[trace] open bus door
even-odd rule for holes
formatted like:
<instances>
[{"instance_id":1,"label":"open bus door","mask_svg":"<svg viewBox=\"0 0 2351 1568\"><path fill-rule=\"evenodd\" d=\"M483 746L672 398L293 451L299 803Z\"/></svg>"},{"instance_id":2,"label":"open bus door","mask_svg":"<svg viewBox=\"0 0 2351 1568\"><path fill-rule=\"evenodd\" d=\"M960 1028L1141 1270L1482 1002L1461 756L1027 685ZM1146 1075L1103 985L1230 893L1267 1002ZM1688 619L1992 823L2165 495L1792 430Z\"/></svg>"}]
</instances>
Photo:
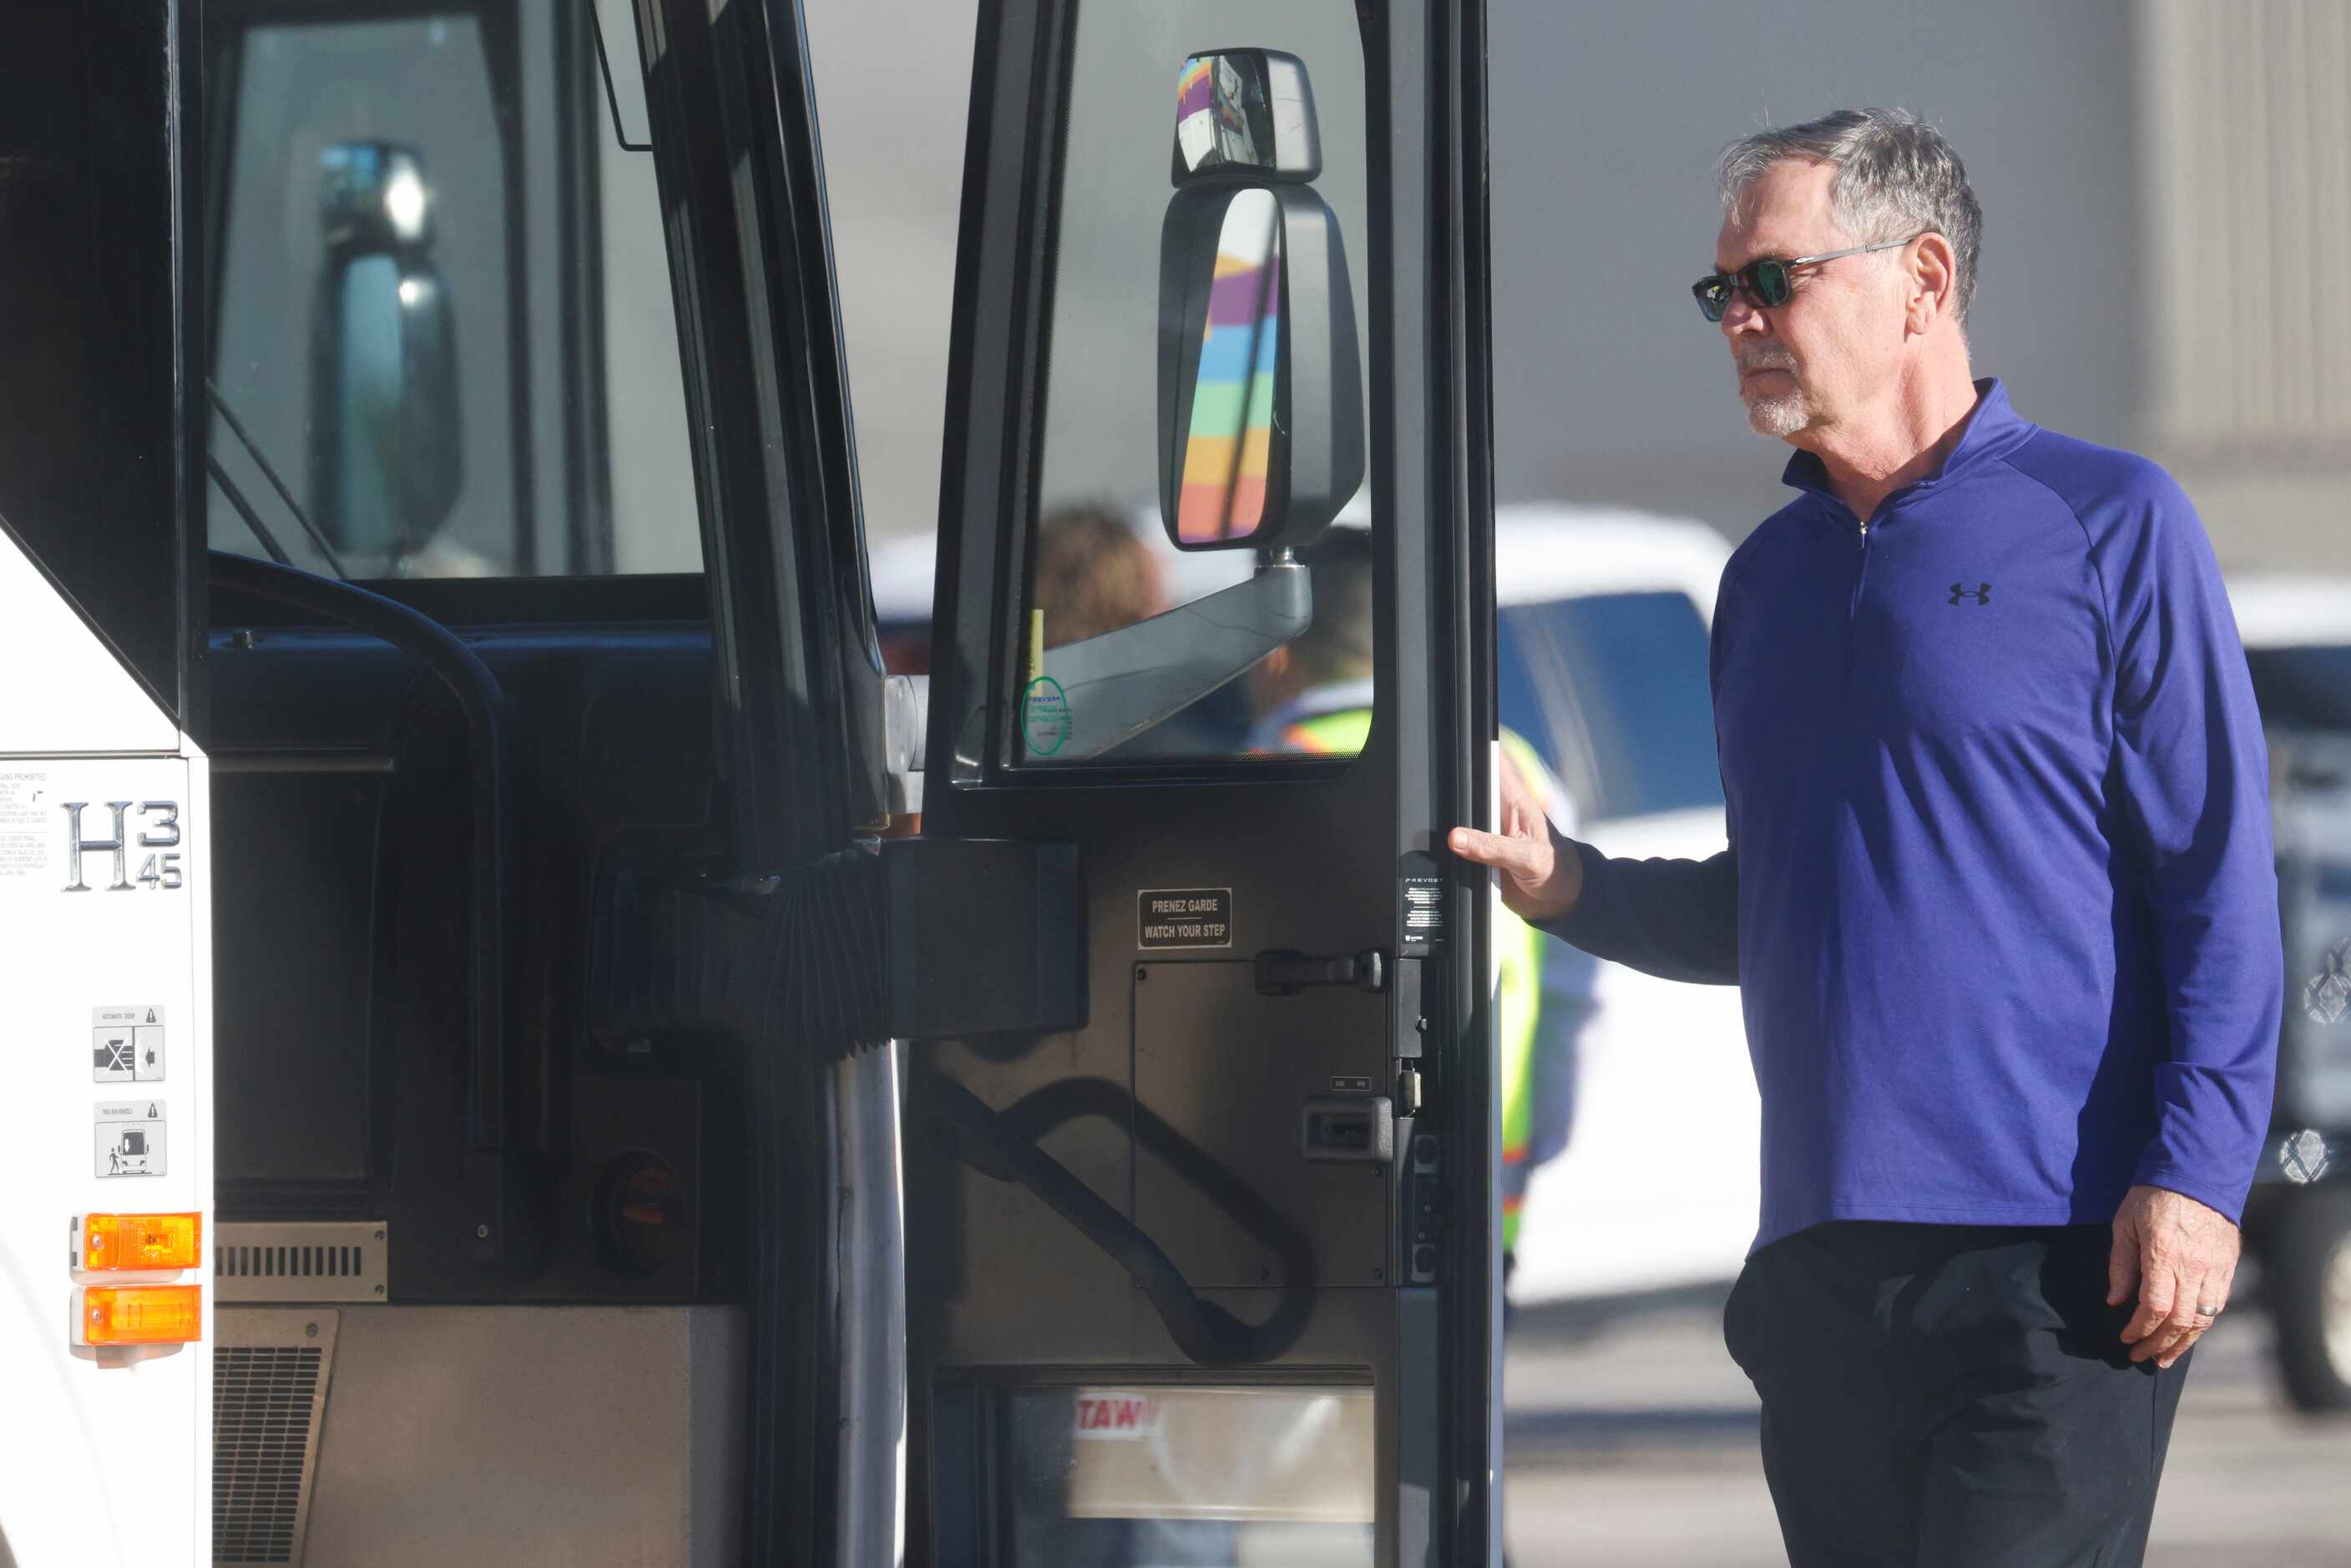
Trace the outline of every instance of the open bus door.
<instances>
[{"instance_id":1,"label":"open bus door","mask_svg":"<svg viewBox=\"0 0 2351 1568\"><path fill-rule=\"evenodd\" d=\"M1498 1550L1499 1312L1486 883L1443 857L1445 829L1483 810L1493 733L1482 7L1471 0L1325 0L1272 8L1242 0L992 0L981 7L955 309L924 802L925 838L1069 846L1081 892L1065 953L1039 952L997 983L1017 992L1071 967L1076 998L1050 1026L967 1033L910 1051L905 1111L912 1560L940 1564L1485 1563ZM1207 571L1155 616L1069 641L1064 591L1040 571L1040 517L1075 501L1146 494ZM1039 931L1030 881L959 886L970 942L994 950L1008 925ZM1371 497L1369 530L1330 527L1362 483Z\"/></svg>"},{"instance_id":2,"label":"open bus door","mask_svg":"<svg viewBox=\"0 0 2351 1568\"><path fill-rule=\"evenodd\" d=\"M899 1553L901 1414L908 1462L904 1552L911 1563L1484 1563L1494 1545L1495 1296L1484 896L1434 849L1486 797L1491 696L1479 12L1466 3L1299 5L1274 21L1237 2L984 5L970 133L924 838L877 854L861 837L892 805L807 67L794 0L639 0L632 12L658 204L588 201L592 37L547 0L456 6L52 3L11 12L15 92L0 172L1 428L0 1000L0 1563L309 1561L590 1560L615 1540L649 1562L886 1563ZM410 522L449 510L446 332L399 339L423 420L375 449L291 456L229 373L302 356L302 331L238 337L237 182L313 204L270 233L300 256L422 217L396 132L441 135L399 72L455 75L508 127L478 167L518 267L370 263L378 323L453 287L507 329L455 338L506 373L462 379L486 579L404 584ZM1068 643L1040 628L1029 565L1039 507L1081 485L1157 488L1173 528L1234 578L1149 622ZM635 543L604 526L595 432L658 423L622 396L679 371L703 570L617 586L570 576ZM624 255L594 234L653 219L675 298L676 347L632 360L580 324ZM1277 664L1301 672L1316 628L1359 643L1358 695L1270 744L1232 703ZM264 135L266 92L329 92L350 71L400 120L355 142ZM884 1034L910 1040L902 1297L893 1062ZM364 586L294 570L293 552L331 536ZM321 1270L294 1232L327 1228L365 1260ZM1363 475L1374 498L1368 533L1327 528ZM358 361L326 356L284 385L342 385Z\"/></svg>"}]
</instances>

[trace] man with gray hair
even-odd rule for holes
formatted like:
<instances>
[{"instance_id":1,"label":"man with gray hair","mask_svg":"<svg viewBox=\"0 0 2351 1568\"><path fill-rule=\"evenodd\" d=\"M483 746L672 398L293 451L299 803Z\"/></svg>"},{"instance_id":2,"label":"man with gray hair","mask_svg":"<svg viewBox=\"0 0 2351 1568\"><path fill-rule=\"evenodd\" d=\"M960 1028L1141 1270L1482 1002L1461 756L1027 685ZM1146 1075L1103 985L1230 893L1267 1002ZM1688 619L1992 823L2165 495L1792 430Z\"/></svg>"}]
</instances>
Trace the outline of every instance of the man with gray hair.
<instances>
[{"instance_id":1,"label":"man with gray hair","mask_svg":"<svg viewBox=\"0 0 2351 1568\"><path fill-rule=\"evenodd\" d=\"M2271 1104L2283 984L2263 744L2242 651L2207 536L2179 487L2147 460L2055 434L2018 416L1998 380L1973 378L1964 323L1976 283L1981 215L1959 160L1941 134L1902 111L1867 109L1750 136L1724 152L1715 268L1693 291L1725 339L1750 425L1795 447L1783 476L1801 494L1738 547L1721 579L1710 664L1729 844L1708 861L1611 859L1550 829L1539 807L1507 788L1499 833L1454 831L1454 852L1499 869L1510 907L1584 950L1672 978L1738 985L1763 1109L1761 1223L1723 1316L1727 1346L1761 1394L1762 1458L1792 1562L1801 1564L2138 1563L2190 1348L2229 1301L2242 1216Z\"/></svg>"}]
</instances>

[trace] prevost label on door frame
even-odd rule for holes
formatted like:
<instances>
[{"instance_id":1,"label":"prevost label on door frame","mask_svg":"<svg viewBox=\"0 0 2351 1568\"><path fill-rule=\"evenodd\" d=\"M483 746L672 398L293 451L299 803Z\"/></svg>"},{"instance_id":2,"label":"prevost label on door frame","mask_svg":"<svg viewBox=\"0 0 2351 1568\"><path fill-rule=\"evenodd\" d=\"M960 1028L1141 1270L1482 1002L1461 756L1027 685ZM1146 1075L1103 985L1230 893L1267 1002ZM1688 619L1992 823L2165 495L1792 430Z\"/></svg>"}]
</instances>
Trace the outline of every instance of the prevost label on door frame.
<instances>
[{"instance_id":1,"label":"prevost label on door frame","mask_svg":"<svg viewBox=\"0 0 2351 1568\"><path fill-rule=\"evenodd\" d=\"M1139 927L1137 946L1145 949L1230 947L1231 944L1232 896L1230 887L1139 891L1138 895Z\"/></svg>"}]
</instances>

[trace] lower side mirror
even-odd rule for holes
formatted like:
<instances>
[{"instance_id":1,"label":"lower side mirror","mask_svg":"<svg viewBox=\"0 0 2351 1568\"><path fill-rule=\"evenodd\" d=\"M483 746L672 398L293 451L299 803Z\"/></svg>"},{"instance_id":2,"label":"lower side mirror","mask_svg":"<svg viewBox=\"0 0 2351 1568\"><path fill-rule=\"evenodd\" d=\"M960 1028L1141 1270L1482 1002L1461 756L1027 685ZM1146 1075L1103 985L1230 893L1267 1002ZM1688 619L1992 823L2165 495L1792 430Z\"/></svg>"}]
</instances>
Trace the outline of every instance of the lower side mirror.
<instances>
[{"instance_id":1,"label":"lower side mirror","mask_svg":"<svg viewBox=\"0 0 2351 1568\"><path fill-rule=\"evenodd\" d=\"M431 194L413 152L389 143L345 143L328 150L321 204L327 247L313 312L310 351L310 485L314 520L338 552L377 566L422 548L445 524L464 483L462 429L452 306L445 283L431 259Z\"/></svg>"}]
</instances>

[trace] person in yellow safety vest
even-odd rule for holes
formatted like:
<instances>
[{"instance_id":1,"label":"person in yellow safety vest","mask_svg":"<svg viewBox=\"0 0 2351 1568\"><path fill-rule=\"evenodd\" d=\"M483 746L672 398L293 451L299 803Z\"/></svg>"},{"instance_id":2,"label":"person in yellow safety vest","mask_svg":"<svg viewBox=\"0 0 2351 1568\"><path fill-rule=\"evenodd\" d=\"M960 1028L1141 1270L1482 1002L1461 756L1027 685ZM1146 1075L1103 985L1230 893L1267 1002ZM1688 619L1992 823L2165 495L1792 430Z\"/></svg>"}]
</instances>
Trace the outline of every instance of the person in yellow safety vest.
<instances>
[{"instance_id":1,"label":"person in yellow safety vest","mask_svg":"<svg viewBox=\"0 0 2351 1568\"><path fill-rule=\"evenodd\" d=\"M1594 995L1599 961L1579 950L1559 953L1567 944L1552 941L1506 909L1498 909L1493 938L1501 954L1497 1043L1501 1056L1503 1240L1506 1268L1513 1264L1524 1197L1533 1172L1564 1152L1573 1131L1580 1040L1597 1006ZM1499 732L1502 766L1515 770L1563 832L1573 833L1578 820L1572 797L1528 740L1506 726Z\"/></svg>"},{"instance_id":2,"label":"person in yellow safety vest","mask_svg":"<svg viewBox=\"0 0 2351 1568\"><path fill-rule=\"evenodd\" d=\"M1533 1171L1564 1151L1572 1129L1580 1035L1593 1012L1597 961L1568 944L1552 941L1499 905L1492 929L1500 968L1497 1037L1500 1061L1502 1167L1500 1200L1506 1278L1513 1268L1525 1194ZM1312 572L1316 616L1307 631L1251 670L1251 693L1262 714L1249 736L1250 751L1353 756L1364 749L1373 719L1368 534L1359 529L1332 529L1301 555ZM1562 832L1573 834L1578 826L1573 800L1530 742L1506 726L1500 735L1502 760L1524 779Z\"/></svg>"}]
</instances>

